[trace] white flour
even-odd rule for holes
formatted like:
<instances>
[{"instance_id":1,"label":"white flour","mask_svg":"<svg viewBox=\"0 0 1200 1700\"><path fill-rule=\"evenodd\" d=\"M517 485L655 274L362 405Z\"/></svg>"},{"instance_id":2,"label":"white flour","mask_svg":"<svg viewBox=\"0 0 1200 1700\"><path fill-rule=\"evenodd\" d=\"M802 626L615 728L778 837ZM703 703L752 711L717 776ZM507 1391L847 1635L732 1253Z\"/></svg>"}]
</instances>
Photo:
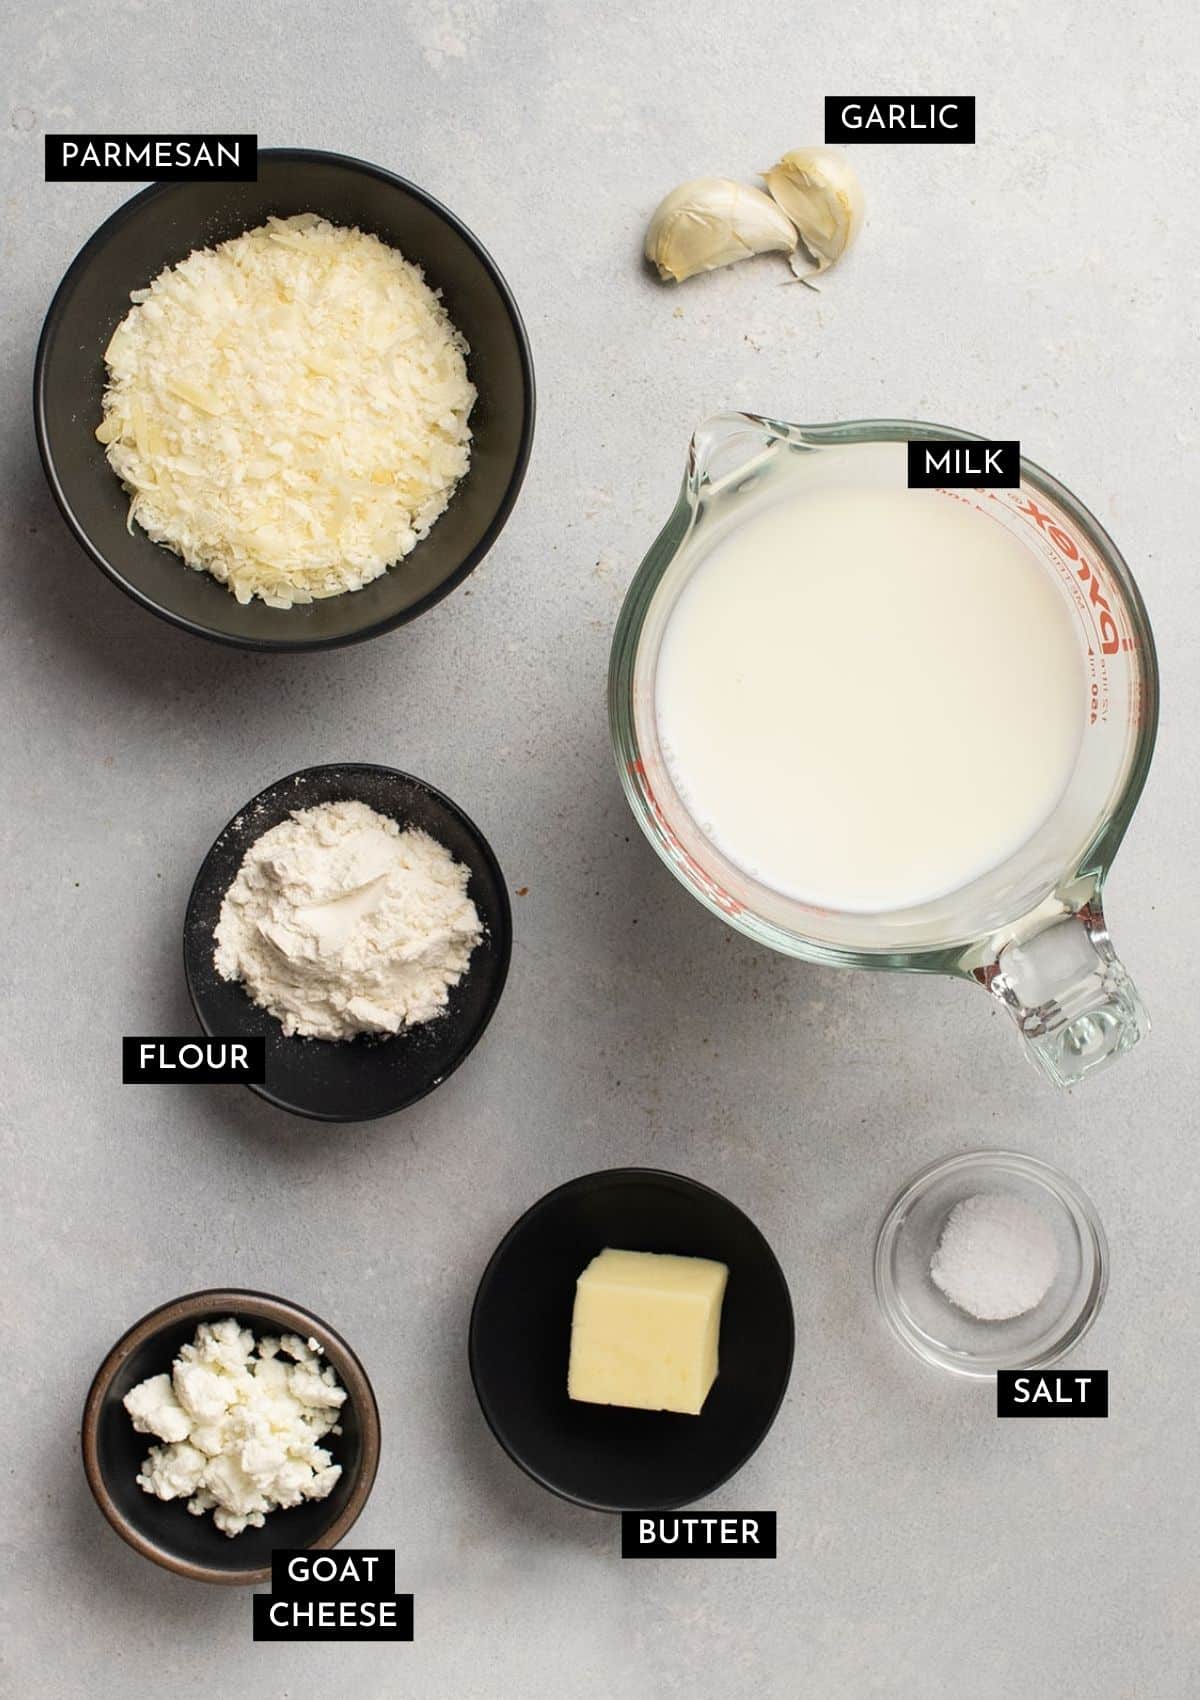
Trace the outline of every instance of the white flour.
<instances>
[{"instance_id":1,"label":"white flour","mask_svg":"<svg viewBox=\"0 0 1200 1700\"><path fill-rule=\"evenodd\" d=\"M1034 1309L1046 1295L1057 1273L1058 1255L1053 1228L1035 1207L1013 1194L979 1194L960 1201L948 1215L930 1266L931 1279L952 1303L980 1321L1010 1320Z\"/></svg>"},{"instance_id":2,"label":"white flour","mask_svg":"<svg viewBox=\"0 0 1200 1700\"><path fill-rule=\"evenodd\" d=\"M466 890L470 871L429 835L414 829L401 831L396 822L357 801L338 801L298 811L255 841L225 896L215 934L215 964L223 979L243 981L252 999L279 1019L286 1033L330 1040L348 1039L360 1033L389 1033L430 1020L446 1007L449 988L459 982L483 933L478 913Z\"/></svg>"}]
</instances>

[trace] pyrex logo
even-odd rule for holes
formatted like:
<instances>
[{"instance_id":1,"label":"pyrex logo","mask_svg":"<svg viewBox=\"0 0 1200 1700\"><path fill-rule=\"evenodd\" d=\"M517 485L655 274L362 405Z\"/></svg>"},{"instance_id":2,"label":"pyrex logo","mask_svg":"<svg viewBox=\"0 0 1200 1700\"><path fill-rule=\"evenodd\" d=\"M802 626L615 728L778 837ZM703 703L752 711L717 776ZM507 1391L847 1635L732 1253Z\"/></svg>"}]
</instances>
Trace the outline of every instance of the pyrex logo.
<instances>
[{"instance_id":1,"label":"pyrex logo","mask_svg":"<svg viewBox=\"0 0 1200 1700\"><path fill-rule=\"evenodd\" d=\"M1121 644L1116 622L1102 588L1097 570L1081 553L1071 536L1053 521L1052 516L1043 510L1029 497L1022 503L1018 504L1018 511L1028 516L1067 560L1078 565L1076 570L1079 580L1088 585L1088 596L1098 623L1101 650L1106 655L1119 653Z\"/></svg>"}]
</instances>

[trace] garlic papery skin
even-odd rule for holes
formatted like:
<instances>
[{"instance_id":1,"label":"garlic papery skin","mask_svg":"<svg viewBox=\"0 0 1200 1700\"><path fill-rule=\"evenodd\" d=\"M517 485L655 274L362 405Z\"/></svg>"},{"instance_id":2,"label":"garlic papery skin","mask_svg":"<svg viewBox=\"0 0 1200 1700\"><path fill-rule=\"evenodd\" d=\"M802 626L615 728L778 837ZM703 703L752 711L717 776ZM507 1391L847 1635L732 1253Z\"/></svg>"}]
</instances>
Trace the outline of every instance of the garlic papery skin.
<instances>
[{"instance_id":1,"label":"garlic papery skin","mask_svg":"<svg viewBox=\"0 0 1200 1700\"><path fill-rule=\"evenodd\" d=\"M796 230L777 204L760 190L725 178L707 177L684 182L668 194L654 212L646 232L645 257L657 267L661 278L682 281L699 272L713 270L766 251L794 252L797 246Z\"/></svg>"},{"instance_id":2,"label":"garlic papery skin","mask_svg":"<svg viewBox=\"0 0 1200 1700\"><path fill-rule=\"evenodd\" d=\"M795 227L804 246L812 255L818 274L838 262L854 242L863 221L864 201L857 175L839 152L826 146L790 150L772 169L762 173L770 194Z\"/></svg>"}]
</instances>

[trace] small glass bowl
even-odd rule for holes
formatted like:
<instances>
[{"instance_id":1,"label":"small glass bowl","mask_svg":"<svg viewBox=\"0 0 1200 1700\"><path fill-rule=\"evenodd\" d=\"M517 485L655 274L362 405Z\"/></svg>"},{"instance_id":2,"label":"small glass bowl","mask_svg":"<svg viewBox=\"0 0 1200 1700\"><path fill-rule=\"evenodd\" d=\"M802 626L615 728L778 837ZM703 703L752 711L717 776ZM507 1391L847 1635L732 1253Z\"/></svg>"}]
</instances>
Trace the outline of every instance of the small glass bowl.
<instances>
[{"instance_id":1,"label":"small glass bowl","mask_svg":"<svg viewBox=\"0 0 1200 1700\"><path fill-rule=\"evenodd\" d=\"M1057 1362L1084 1337L1099 1312L1108 1284L1108 1248L1104 1231L1091 1201L1068 1177L1044 1162L1011 1150L982 1150L942 1159L922 1170L904 1186L885 1215L876 1244L874 1276L879 1307L892 1330L911 1351L925 1361L961 1375L986 1379L1007 1368L1041 1368ZM932 1280L929 1266L949 1213L961 1201L980 1192L1016 1195L1037 1209L1053 1229L1058 1250L1058 1271L1048 1293L1032 1311L1008 1321L979 1321L950 1302Z\"/></svg>"}]
</instances>

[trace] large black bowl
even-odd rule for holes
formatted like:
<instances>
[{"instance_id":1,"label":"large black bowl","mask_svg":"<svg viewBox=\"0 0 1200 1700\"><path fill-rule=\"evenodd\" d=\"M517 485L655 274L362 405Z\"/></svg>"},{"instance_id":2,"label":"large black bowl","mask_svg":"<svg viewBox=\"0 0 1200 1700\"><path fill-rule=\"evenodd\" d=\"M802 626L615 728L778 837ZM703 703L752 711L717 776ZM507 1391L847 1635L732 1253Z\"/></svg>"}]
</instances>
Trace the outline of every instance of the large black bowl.
<instances>
[{"instance_id":1,"label":"large black bowl","mask_svg":"<svg viewBox=\"0 0 1200 1700\"><path fill-rule=\"evenodd\" d=\"M259 179L252 183L169 182L155 185L130 200L102 225L76 257L57 291L45 321L36 359L34 405L39 448L51 489L77 540L113 581L145 607L186 630L240 647L282 650L331 647L376 635L420 615L463 580L495 541L516 499L527 463L533 432L534 380L527 338L513 297L490 255L455 216L416 186L366 162L328 153L280 148L259 153ZM102 416L105 347L129 306L129 294L194 250L232 238L274 213L285 216L307 211L375 233L422 267L471 347L467 367L479 394L470 420L474 437L470 469L442 517L411 555L365 588L283 611L256 600L243 606L209 574L189 569L177 555L126 527L128 500L93 433Z\"/></svg>"},{"instance_id":2,"label":"large black bowl","mask_svg":"<svg viewBox=\"0 0 1200 1700\"><path fill-rule=\"evenodd\" d=\"M363 1121L397 1112L428 1094L462 1063L485 1031L503 993L511 952L511 909L501 868L483 834L454 802L418 778L380 765L340 763L309 768L275 782L245 805L220 833L201 866L189 900L184 931L184 960L189 994L202 1027L207 1035L236 1038L262 1034L266 1042L266 1082L250 1089L291 1113L328 1121ZM358 800L406 827L424 830L470 870L469 892L485 929L462 981L450 990L447 1010L430 1021L392 1036L336 1042L285 1035L278 1020L252 1002L241 983L222 980L214 964L214 933L223 899L252 843L295 810L344 799Z\"/></svg>"},{"instance_id":3,"label":"large black bowl","mask_svg":"<svg viewBox=\"0 0 1200 1700\"><path fill-rule=\"evenodd\" d=\"M272 1550L334 1547L352 1527L370 1494L380 1456L380 1421L374 1394L361 1362L345 1340L312 1312L269 1295L238 1289L212 1289L190 1294L162 1305L133 1325L113 1346L95 1376L86 1400L81 1429L82 1453L89 1486L108 1522L131 1546L163 1567L193 1579L227 1584L251 1584L269 1579ZM230 1538L215 1527L211 1514L191 1516L183 1500L162 1501L140 1489L135 1478L155 1438L135 1430L121 1400L141 1380L169 1371L181 1347L192 1340L200 1322L214 1323L230 1316L259 1337L289 1332L317 1339L348 1395L340 1420L341 1435L331 1435L323 1442L343 1472L329 1497L268 1515L263 1526Z\"/></svg>"},{"instance_id":4,"label":"large black bowl","mask_svg":"<svg viewBox=\"0 0 1200 1700\"><path fill-rule=\"evenodd\" d=\"M611 1512L672 1509L712 1493L744 1465L770 1429L788 1386L794 1349L794 1320L786 1279L762 1233L737 1206L698 1181L653 1169L629 1168L584 1175L546 1195L519 1219L498 1246L479 1284L469 1330L470 1369L481 1408L498 1441L519 1466L546 1488L583 1506ZM575 1281L589 1261L605 1247L707 1257L727 1263L729 1275L721 1319L718 1376L698 1416L628 1409L571 1401L566 1392Z\"/></svg>"}]
</instances>

